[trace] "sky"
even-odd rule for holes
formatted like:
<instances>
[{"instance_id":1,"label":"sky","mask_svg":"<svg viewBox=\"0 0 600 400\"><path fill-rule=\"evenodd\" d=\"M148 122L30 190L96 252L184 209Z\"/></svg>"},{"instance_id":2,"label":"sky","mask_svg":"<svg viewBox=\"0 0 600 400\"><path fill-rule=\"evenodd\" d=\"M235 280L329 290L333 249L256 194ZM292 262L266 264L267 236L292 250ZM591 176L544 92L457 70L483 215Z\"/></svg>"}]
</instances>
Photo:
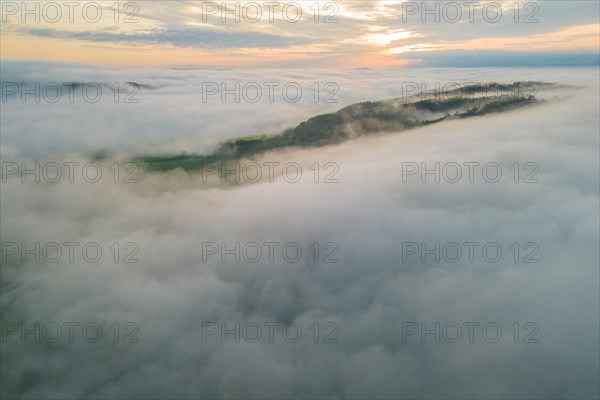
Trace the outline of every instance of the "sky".
<instances>
[{"instance_id":1,"label":"sky","mask_svg":"<svg viewBox=\"0 0 600 400\"><path fill-rule=\"evenodd\" d=\"M219 3L195 1L78 2L70 8L62 2L41 3L2 2L1 60L33 60L111 65L125 67L213 68L261 68L270 67L293 68L383 68L407 66L534 66L597 65L599 45L599 5L597 1L417 2L382 0L370 1L227 2L225 8Z\"/></svg>"}]
</instances>

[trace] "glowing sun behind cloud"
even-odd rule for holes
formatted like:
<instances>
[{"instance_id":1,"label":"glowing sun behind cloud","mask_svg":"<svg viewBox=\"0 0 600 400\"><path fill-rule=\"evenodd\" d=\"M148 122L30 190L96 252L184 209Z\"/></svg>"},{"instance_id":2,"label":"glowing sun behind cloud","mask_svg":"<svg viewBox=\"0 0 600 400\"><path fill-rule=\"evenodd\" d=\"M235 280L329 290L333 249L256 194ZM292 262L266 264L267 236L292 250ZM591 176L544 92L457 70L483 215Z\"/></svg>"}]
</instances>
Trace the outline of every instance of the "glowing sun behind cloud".
<instances>
[{"instance_id":1,"label":"glowing sun behind cloud","mask_svg":"<svg viewBox=\"0 0 600 400\"><path fill-rule=\"evenodd\" d=\"M396 41L410 39L408 38L418 37L422 36L411 31L401 30L388 30L383 33L376 33L368 34L363 37L364 42L368 44L379 46L388 46L392 44Z\"/></svg>"}]
</instances>

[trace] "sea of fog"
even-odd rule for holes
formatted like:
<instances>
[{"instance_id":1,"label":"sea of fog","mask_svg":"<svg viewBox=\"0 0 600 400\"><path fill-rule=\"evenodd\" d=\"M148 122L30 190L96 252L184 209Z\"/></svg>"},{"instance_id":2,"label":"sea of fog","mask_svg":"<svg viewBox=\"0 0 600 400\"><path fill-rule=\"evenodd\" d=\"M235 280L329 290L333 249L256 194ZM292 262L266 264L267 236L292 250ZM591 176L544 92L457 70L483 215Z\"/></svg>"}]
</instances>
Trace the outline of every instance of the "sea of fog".
<instances>
[{"instance_id":1,"label":"sea of fog","mask_svg":"<svg viewBox=\"0 0 600 400\"><path fill-rule=\"evenodd\" d=\"M2 397L31 399L88 398L597 398L599 394L599 180L599 88L598 69L416 69L331 71L131 70L68 65L2 62L2 162L26 166L98 161L105 176L94 183L75 175L74 181L34 182L35 174L3 176L1 195L1 241ZM436 82L511 82L524 80L555 82L579 87L559 92L558 100L501 114L444 122L401 133L361 138L333 146L270 152L255 159L259 165L295 163L302 168L302 179L276 177L270 182L207 186L200 175L178 171L136 175L135 183L113 178L115 161L121 170L128 157L144 154L210 153L219 141L240 136L279 132L310 117L357 102L399 97L411 81L434 88ZM201 97L207 82L297 83L305 90L297 103L265 97L255 103ZM106 93L98 102L22 98L4 83L100 82ZM137 103L114 102L113 83L137 82ZM315 102L313 84L337 84L336 103ZM439 162L441 175L413 173L415 167L434 171ZM264 253L257 261L251 244L258 244ZM265 243L276 243L271 260ZM454 181L456 165L461 166L462 178ZM487 176L480 172L485 164L493 167ZM468 164L476 168L470 180Z\"/></svg>"}]
</instances>

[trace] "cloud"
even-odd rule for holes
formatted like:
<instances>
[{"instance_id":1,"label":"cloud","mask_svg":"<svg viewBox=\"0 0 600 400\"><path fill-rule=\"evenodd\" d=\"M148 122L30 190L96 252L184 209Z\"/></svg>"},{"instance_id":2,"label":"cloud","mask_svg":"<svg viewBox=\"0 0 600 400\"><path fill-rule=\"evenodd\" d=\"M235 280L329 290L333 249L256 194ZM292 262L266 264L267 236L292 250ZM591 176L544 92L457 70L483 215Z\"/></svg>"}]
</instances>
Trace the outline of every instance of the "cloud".
<instances>
[{"instance_id":1,"label":"cloud","mask_svg":"<svg viewBox=\"0 0 600 400\"><path fill-rule=\"evenodd\" d=\"M399 57L403 58L416 59L420 60L420 65L428 67L465 67L470 68L493 67L588 67L600 65L600 59L597 52L572 52L568 53L548 52L495 51L462 51L458 50L456 51L422 52L409 54L405 53Z\"/></svg>"},{"instance_id":2,"label":"cloud","mask_svg":"<svg viewBox=\"0 0 600 400\"><path fill-rule=\"evenodd\" d=\"M119 153L129 155L191 152L202 153L212 152L219 141L242 136L280 132L318 114L332 112L354 103L400 97L405 85L416 84L432 91L437 83L487 81L490 76L501 82L513 82L517 80L546 80L578 83L571 70L545 68L542 77L539 69L521 69L518 74L508 69L449 69L397 68L377 70L359 69L335 72L313 68L304 71L223 69L188 69L184 70L99 68L93 65L34 62L2 62L3 89L11 81L30 89L40 82L40 93L44 85L53 82L103 83L101 99L95 103L87 102L82 94L83 87L76 90L72 104L67 89L63 91L60 101L49 103L40 94L40 104L31 93L22 104L21 89L2 104L2 155L22 159L56 159L70 155L85 156L102 149L111 154ZM223 101L220 93L203 99L204 85L210 83L225 84L230 90L239 82L240 93L245 85L258 84L262 89L260 101L253 103L244 100L241 94L239 104L231 94ZM124 85L128 81L154 87L150 90L141 89L131 99L138 103L126 103ZM302 96L297 103L286 101L282 93L285 84L294 84L301 88ZM331 99L339 102L325 103L325 97L333 92L325 90L326 83L334 83L339 89ZM269 97L268 81L277 84L272 102ZM315 83L319 86L319 99L315 101ZM115 102L116 87L120 95Z\"/></svg>"},{"instance_id":3,"label":"cloud","mask_svg":"<svg viewBox=\"0 0 600 400\"><path fill-rule=\"evenodd\" d=\"M152 44L162 44L183 47L218 49L227 48L282 48L313 43L310 38L294 37L247 31L239 31L235 32L201 28L173 29L174 28L162 29L156 28L140 33L116 33L108 31L65 31L49 28L32 29L28 32L33 35L46 37L81 40L105 43Z\"/></svg>"},{"instance_id":4,"label":"cloud","mask_svg":"<svg viewBox=\"0 0 600 400\"><path fill-rule=\"evenodd\" d=\"M455 70L438 68L418 70L363 70L339 73L337 79L349 84L340 107L356 98L386 98L399 93L399 80L434 81L443 75L466 81L535 79L584 84L588 89L572 92L568 99L504 114L446 122L403 133L363 138L330 147L269 153L257 161L299 162L308 178L294 184L283 181L227 187L206 187L199 176L176 172L142 175L139 184L115 184L108 179L95 184L23 184L14 178L2 186L2 242L138 242L138 264L113 263L110 249L99 263L21 263L13 258L2 266L2 321L63 321L100 322L106 331L101 342L20 343L18 335L2 346L2 396L16 398L458 398L594 398L598 396L598 131L598 81L596 69ZM292 120L290 113L311 113L323 105L262 103L208 120L189 121L198 83L207 77L258 79L247 71L118 71L105 71L106 77L151 84L158 99L129 109L100 106L81 107L7 103L21 118L2 119L3 140L22 158L36 145L57 159L66 159L87 132L99 139L89 141L91 149L108 140L124 147L179 130L178 138L191 142L205 121L232 133L242 124L255 127ZM419 242L535 242L539 244L538 264L514 263L511 252L498 263L435 263L431 259L402 262L401 242ZM316 263L309 256L298 262L221 262L218 256L202 263L202 242L259 242L338 243L338 264ZM500 182L421 183L420 179L402 183L403 162L498 162L508 175ZM235 323L296 322L305 330L299 343L202 340L203 322ZM505 330L499 343L464 339L457 343L401 339L403 322L425 322L430 329L437 322L497 322ZM139 343L114 343L110 326L113 322L137 322ZM539 326L538 343L514 343L510 326L518 320L522 326L531 320ZM338 343L314 343L310 325L333 321L339 326ZM334 161L339 167L337 184L315 184L310 166ZM513 183L511 165L531 161L539 165L536 184ZM37 144L22 135L41 138L41 122L21 115L24 109L49 117L47 124L54 134ZM311 81L314 71L279 78ZM73 76L90 79L90 70L74 68ZM22 79L31 79L45 68L30 68ZM195 108L204 116L219 111L215 108ZM93 112L100 115L80 126ZM163 120L155 132L145 132ZM273 79L271 70L260 79Z\"/></svg>"}]
</instances>

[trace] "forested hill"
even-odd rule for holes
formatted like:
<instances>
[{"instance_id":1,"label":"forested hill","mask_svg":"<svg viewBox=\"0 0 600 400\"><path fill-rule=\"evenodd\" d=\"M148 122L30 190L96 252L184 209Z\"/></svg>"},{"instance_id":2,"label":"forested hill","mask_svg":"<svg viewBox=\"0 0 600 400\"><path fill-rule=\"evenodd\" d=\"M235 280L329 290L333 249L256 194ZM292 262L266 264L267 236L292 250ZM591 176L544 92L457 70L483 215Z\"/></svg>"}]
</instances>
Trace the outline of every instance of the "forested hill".
<instances>
[{"instance_id":1,"label":"forested hill","mask_svg":"<svg viewBox=\"0 0 600 400\"><path fill-rule=\"evenodd\" d=\"M203 164L249 157L274 149L288 147L313 147L333 144L368 134L398 132L450 119L466 118L507 111L540 103L535 94L540 90L556 87L556 84L537 82L516 82L512 84L479 84L467 86L443 93L422 93L411 98L398 98L373 102L356 103L333 113L324 114L313 117L277 135L258 135L232 139L221 144L219 149L213 155L184 155L174 156L140 157L136 161L141 163L149 170L167 170L178 168L189 170L201 168Z\"/></svg>"}]
</instances>

